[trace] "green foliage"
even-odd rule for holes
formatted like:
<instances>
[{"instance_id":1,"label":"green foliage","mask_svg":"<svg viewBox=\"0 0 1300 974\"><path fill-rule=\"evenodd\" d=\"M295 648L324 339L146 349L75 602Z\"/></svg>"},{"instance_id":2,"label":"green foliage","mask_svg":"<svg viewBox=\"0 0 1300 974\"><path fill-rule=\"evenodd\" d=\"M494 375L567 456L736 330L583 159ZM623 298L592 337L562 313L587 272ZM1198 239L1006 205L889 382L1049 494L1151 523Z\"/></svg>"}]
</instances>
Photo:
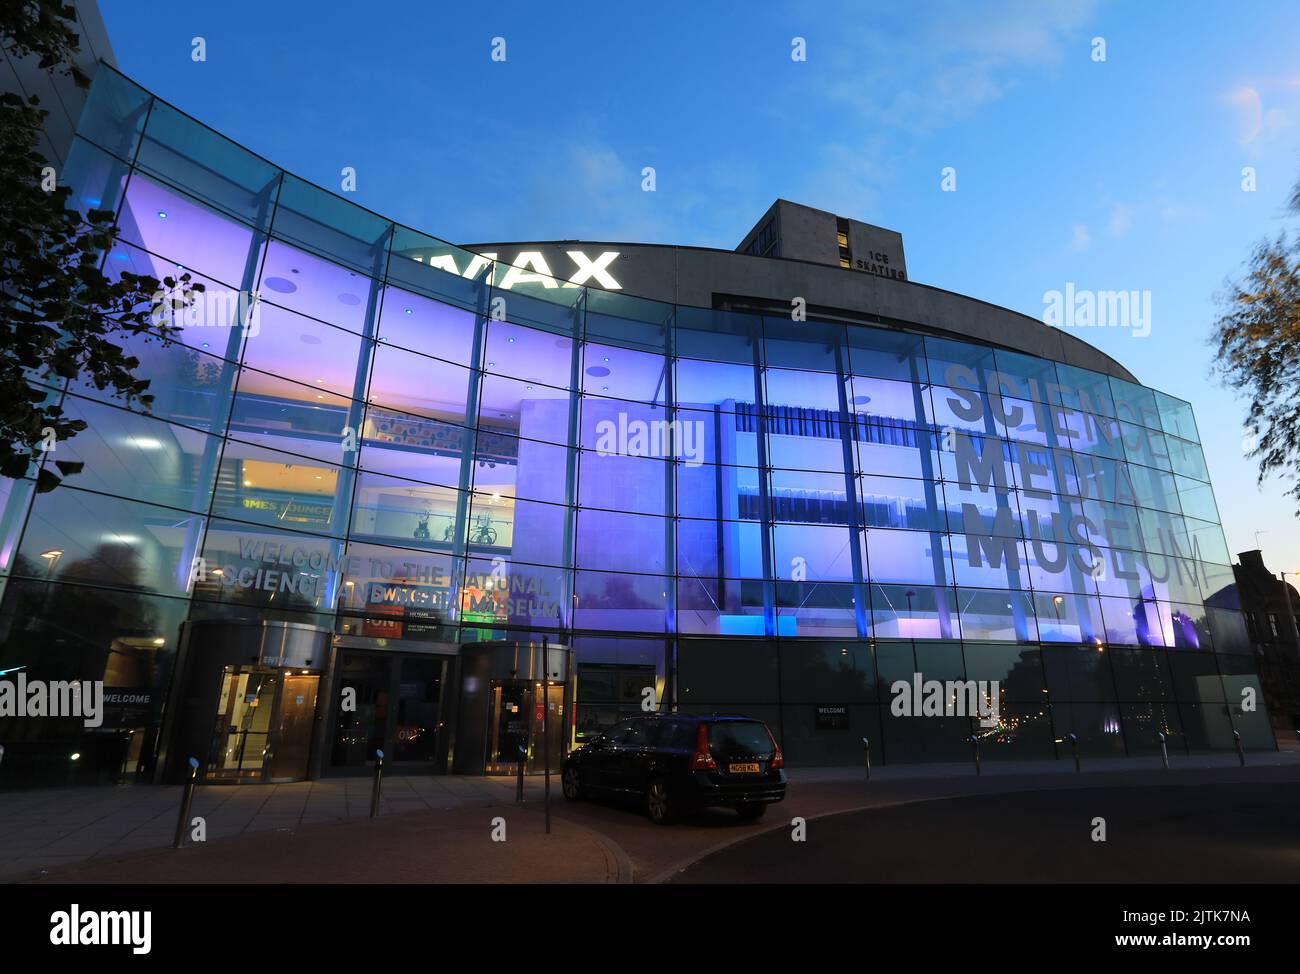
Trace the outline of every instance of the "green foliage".
<instances>
[{"instance_id":1,"label":"green foliage","mask_svg":"<svg viewBox=\"0 0 1300 974\"><path fill-rule=\"evenodd\" d=\"M0 93L0 248L0 477L26 476L45 451L85 429L85 422L66 417L58 393L64 382L79 378L133 407L149 408L148 381L133 374L140 361L113 341L129 335L167 342L177 331L163 311L183 309L202 284L190 284L189 274L163 280L127 272L111 280L102 269L102 260L113 244L113 212L93 209L84 215L69 206L70 188L55 185L53 169L38 150L45 112L38 107L38 99ZM65 66L65 71L84 82L71 63L78 37L61 18L70 16L72 8L56 3L21 3L0 5L0 40L18 56L37 55L43 67ZM79 463L56 461L37 472L37 491L49 491L83 466Z\"/></svg>"},{"instance_id":2,"label":"green foliage","mask_svg":"<svg viewBox=\"0 0 1300 974\"><path fill-rule=\"evenodd\" d=\"M1248 426L1256 432L1250 456L1258 460L1260 482L1273 473L1296 482L1288 492L1297 500L1297 516L1300 516L1300 239L1289 241L1285 233L1259 244L1251 256L1245 280L1231 283L1212 337L1219 354L1214 368L1231 388L1251 399ZM1291 199L1291 208L1300 214L1300 182Z\"/></svg>"},{"instance_id":3,"label":"green foliage","mask_svg":"<svg viewBox=\"0 0 1300 974\"><path fill-rule=\"evenodd\" d=\"M9 0L0 6L0 35L9 54L17 59L23 59L31 55L38 56L40 70L50 70L57 67L73 78L78 87L87 88L90 80L72 61L79 48L79 36L70 26L75 22L75 10L73 6L52 0Z\"/></svg>"}]
</instances>

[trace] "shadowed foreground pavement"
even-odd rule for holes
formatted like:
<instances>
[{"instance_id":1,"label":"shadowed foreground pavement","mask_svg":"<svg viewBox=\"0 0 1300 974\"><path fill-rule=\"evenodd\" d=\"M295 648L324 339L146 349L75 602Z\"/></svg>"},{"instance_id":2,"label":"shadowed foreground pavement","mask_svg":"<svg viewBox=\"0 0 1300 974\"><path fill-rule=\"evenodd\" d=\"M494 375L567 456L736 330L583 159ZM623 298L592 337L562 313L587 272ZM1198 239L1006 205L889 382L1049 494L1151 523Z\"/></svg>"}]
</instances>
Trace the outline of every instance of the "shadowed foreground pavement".
<instances>
[{"instance_id":1,"label":"shadowed foreground pavement","mask_svg":"<svg viewBox=\"0 0 1300 974\"><path fill-rule=\"evenodd\" d=\"M181 849L98 859L84 865L51 870L40 883L439 883L607 883L631 881L631 869L622 853L603 837L582 826L554 818L552 835L545 835L543 816L534 808L504 805L437 812L415 812L378 820L361 819L299 828L262 831ZM505 841L492 840L495 818L505 820Z\"/></svg>"},{"instance_id":2,"label":"shadowed foreground pavement","mask_svg":"<svg viewBox=\"0 0 1300 974\"><path fill-rule=\"evenodd\" d=\"M807 823L807 841L795 843L788 828L767 832L704 858L676 876L673 882L716 883L751 881L778 883L1004 883L1027 882L1070 883L1300 883L1300 782L1241 782L1233 784L1092 788L978 796L919 802L830 816ZM1106 842L1092 841L1093 818L1106 819Z\"/></svg>"},{"instance_id":3,"label":"shadowed foreground pavement","mask_svg":"<svg viewBox=\"0 0 1300 974\"><path fill-rule=\"evenodd\" d=\"M398 779L385 789L382 817L369 821L365 782L203 790L195 805L208 815L208 842L179 852L167 848L175 819L175 789L0 795L0 820L10 824L11 877L41 882L192 883L484 883L731 882L1090 881L1141 882L1300 879L1296 868L1300 834L1300 760L1280 754L1243 769L1233 757L1205 758L1168 772L1134 761L1086 764L1082 775L1051 766L989 765L981 778L963 766L884 768L868 782L854 769L795 769L787 797L758 822L741 821L731 809L705 809L666 829L650 823L640 802L554 802L554 833L544 835L539 782L528 782L526 804L515 806L509 780ZM1091 818L1107 817L1109 843L1090 842ZM808 842L790 841L791 819L806 819ZM506 820L507 842L491 841L492 819Z\"/></svg>"}]
</instances>

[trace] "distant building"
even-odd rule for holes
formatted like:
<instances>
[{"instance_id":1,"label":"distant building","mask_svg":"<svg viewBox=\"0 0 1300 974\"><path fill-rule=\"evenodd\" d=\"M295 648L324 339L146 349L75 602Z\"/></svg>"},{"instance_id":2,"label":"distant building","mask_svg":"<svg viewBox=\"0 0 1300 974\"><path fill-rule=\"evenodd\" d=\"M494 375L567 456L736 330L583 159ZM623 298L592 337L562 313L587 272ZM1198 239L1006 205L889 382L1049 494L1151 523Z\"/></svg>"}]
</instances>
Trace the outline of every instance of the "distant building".
<instances>
[{"instance_id":1,"label":"distant building","mask_svg":"<svg viewBox=\"0 0 1300 974\"><path fill-rule=\"evenodd\" d=\"M1295 588L1265 566L1260 550L1251 550L1238 554L1238 564L1233 566L1237 589L1248 632L1256 651L1262 687L1276 736L1281 745L1297 744L1297 732L1300 728L1300 630L1296 627L1300 614L1300 596Z\"/></svg>"}]
</instances>

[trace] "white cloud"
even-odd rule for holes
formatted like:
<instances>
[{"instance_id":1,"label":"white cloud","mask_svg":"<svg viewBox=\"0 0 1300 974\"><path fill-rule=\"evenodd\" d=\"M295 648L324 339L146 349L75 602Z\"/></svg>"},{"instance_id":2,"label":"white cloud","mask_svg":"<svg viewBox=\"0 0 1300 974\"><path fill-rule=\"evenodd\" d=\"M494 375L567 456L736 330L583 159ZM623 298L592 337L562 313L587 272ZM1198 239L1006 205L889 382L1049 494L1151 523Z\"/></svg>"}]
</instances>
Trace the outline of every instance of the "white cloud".
<instances>
[{"instance_id":1,"label":"white cloud","mask_svg":"<svg viewBox=\"0 0 1300 974\"><path fill-rule=\"evenodd\" d=\"M1087 249L1090 245L1092 239L1086 225L1079 223L1075 223L1072 229L1071 250L1080 251Z\"/></svg>"},{"instance_id":2,"label":"white cloud","mask_svg":"<svg viewBox=\"0 0 1300 974\"><path fill-rule=\"evenodd\" d=\"M1112 207L1108 222L1108 230L1113 237L1121 237L1126 234L1132 223L1132 208L1126 205L1117 203Z\"/></svg>"},{"instance_id":3,"label":"white cloud","mask_svg":"<svg viewBox=\"0 0 1300 974\"><path fill-rule=\"evenodd\" d=\"M1249 147L1268 140L1294 124L1291 111L1272 102L1280 101L1295 101L1294 89L1298 86L1294 79L1288 79L1282 82L1271 81L1239 85L1223 93L1220 99L1228 108L1237 141L1240 145ZM1266 96L1270 102L1269 107L1264 106Z\"/></svg>"},{"instance_id":4,"label":"white cloud","mask_svg":"<svg viewBox=\"0 0 1300 974\"><path fill-rule=\"evenodd\" d=\"M1090 38L1082 28L1090 21L1095 4L1089 0L1050 0L1046 2L1005 1L975 5L961 0L946 1L909 7L890 20L887 30L877 26L877 19L846 13L843 23L863 25L844 29L841 42L831 48L830 95L852 106L866 121L902 127L914 133L930 131L966 117L976 109L1005 95L1016 83L1022 69L1051 70L1068 57L1071 43L1077 45L1077 57L1088 58ZM824 77L817 83L826 88Z\"/></svg>"}]
</instances>

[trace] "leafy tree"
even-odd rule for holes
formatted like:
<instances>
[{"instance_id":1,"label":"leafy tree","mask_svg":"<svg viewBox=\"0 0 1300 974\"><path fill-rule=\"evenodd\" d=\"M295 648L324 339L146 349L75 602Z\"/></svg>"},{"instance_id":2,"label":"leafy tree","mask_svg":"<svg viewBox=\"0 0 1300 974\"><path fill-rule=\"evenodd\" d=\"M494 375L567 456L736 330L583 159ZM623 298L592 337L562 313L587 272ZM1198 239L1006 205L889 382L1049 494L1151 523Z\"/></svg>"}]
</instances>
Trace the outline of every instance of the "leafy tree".
<instances>
[{"instance_id":1,"label":"leafy tree","mask_svg":"<svg viewBox=\"0 0 1300 974\"><path fill-rule=\"evenodd\" d=\"M1298 501L1296 515L1300 517L1300 238L1291 241L1284 231L1274 240L1263 240L1253 251L1245 280L1230 282L1212 339L1219 353L1214 367L1229 387L1251 399L1248 419L1250 456L1258 460L1260 482L1273 473L1295 482L1288 493ZM1300 183L1296 185L1289 202L1289 210L1300 214Z\"/></svg>"},{"instance_id":2,"label":"leafy tree","mask_svg":"<svg viewBox=\"0 0 1300 974\"><path fill-rule=\"evenodd\" d=\"M130 335L167 343L175 336L175 312L184 308L202 284L190 284L189 274L162 280L125 271L113 280L102 271L102 259L113 243L113 212L94 208L83 214L68 205L71 188L57 185L56 169L38 151L45 115L37 99L4 92L0 97L0 261L0 476L22 478L45 452L84 429L85 421L68 418L59 402L58 387L78 377L133 407L150 408L149 381L133 375L139 361L114 342ZM60 2L0 3L0 42L16 58L36 56L42 69L57 69L83 88L89 83L72 62L80 40L71 27L74 9ZM37 474L37 491L49 491L83 464L57 460Z\"/></svg>"}]
</instances>

